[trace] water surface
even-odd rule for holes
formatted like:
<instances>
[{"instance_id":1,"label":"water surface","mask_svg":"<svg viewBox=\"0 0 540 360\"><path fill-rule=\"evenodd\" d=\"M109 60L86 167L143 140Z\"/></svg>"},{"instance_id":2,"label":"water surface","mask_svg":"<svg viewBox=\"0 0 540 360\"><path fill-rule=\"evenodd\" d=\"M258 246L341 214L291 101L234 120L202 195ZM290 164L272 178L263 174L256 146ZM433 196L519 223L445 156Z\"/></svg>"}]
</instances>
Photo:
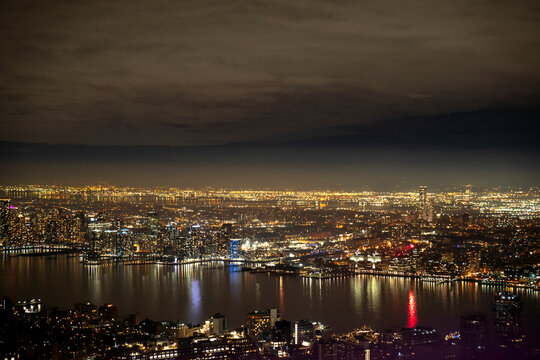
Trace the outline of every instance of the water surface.
<instances>
[{"instance_id":1,"label":"water surface","mask_svg":"<svg viewBox=\"0 0 540 360\"><path fill-rule=\"evenodd\" d=\"M459 328L459 315L470 312L483 312L491 316L491 303L494 292L501 289L470 283L441 284L425 283L416 280L364 275L328 280L305 279L298 277L280 276L242 272L240 266L221 263L194 264L179 266L153 265L106 265L89 267L81 265L79 256L60 255L55 258L22 256L0 257L0 296L9 296L13 299L41 298L48 307L70 308L77 302L90 301L96 304L111 303L117 305L120 317L140 311L141 316L157 320L170 320L197 323L218 312L227 316L231 327L238 327L246 320L246 313L255 309L280 308L282 317L291 321L305 318L323 322L336 331L344 331L366 324L376 329L398 326L410 326L421 325L434 327L444 334ZM540 293L527 290L518 290L524 304L522 327L530 336L537 337L540 314Z\"/></svg>"}]
</instances>

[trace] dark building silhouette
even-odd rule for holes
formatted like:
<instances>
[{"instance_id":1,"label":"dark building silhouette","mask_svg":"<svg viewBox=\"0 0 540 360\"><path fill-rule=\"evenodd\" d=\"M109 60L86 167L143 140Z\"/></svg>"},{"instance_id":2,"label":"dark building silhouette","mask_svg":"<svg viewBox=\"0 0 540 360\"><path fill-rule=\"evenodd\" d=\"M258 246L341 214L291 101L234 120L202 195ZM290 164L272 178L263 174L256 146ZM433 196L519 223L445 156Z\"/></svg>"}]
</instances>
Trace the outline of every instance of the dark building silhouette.
<instances>
[{"instance_id":1,"label":"dark building silhouette","mask_svg":"<svg viewBox=\"0 0 540 360\"><path fill-rule=\"evenodd\" d=\"M522 303L516 294L505 292L495 294L492 306L494 313L494 318L496 349L501 356L509 356L515 354L519 354L523 349L523 342L525 337L520 328L522 307Z\"/></svg>"},{"instance_id":2,"label":"dark building silhouette","mask_svg":"<svg viewBox=\"0 0 540 360\"><path fill-rule=\"evenodd\" d=\"M286 344L291 344L291 322L286 320L279 320L275 322L275 326L272 330L272 341L274 342Z\"/></svg>"},{"instance_id":3,"label":"dark building silhouette","mask_svg":"<svg viewBox=\"0 0 540 360\"><path fill-rule=\"evenodd\" d=\"M461 316L460 321L460 327L462 346L461 353L463 359L484 359L487 355L487 320L485 314L470 314Z\"/></svg>"}]
</instances>

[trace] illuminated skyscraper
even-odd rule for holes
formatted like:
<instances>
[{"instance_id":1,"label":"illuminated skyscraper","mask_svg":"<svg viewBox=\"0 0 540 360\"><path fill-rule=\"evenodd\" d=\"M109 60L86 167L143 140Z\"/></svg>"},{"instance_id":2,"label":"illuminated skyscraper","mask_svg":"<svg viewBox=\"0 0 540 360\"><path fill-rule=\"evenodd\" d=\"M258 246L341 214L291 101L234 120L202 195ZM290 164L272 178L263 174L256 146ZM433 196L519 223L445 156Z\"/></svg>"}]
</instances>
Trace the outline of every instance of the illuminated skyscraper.
<instances>
[{"instance_id":1,"label":"illuminated skyscraper","mask_svg":"<svg viewBox=\"0 0 540 360\"><path fill-rule=\"evenodd\" d=\"M428 198L427 193L427 186L420 186L419 188L418 211L418 215L419 219L426 221L431 222L433 218L433 208L431 203Z\"/></svg>"},{"instance_id":2,"label":"illuminated skyscraper","mask_svg":"<svg viewBox=\"0 0 540 360\"><path fill-rule=\"evenodd\" d=\"M150 234L156 234L159 226L159 217L157 213L153 211L149 211L147 215L146 222L147 227Z\"/></svg>"},{"instance_id":3,"label":"illuminated skyscraper","mask_svg":"<svg viewBox=\"0 0 540 360\"><path fill-rule=\"evenodd\" d=\"M201 224L193 224L188 228L187 235L181 240L180 247L180 253L183 258L189 258L193 259L202 257L205 253L204 241L205 239L205 232L201 228Z\"/></svg>"},{"instance_id":4,"label":"illuminated skyscraper","mask_svg":"<svg viewBox=\"0 0 540 360\"><path fill-rule=\"evenodd\" d=\"M420 186L419 189L419 201L420 205L422 205L427 203L427 187L425 186Z\"/></svg>"},{"instance_id":5,"label":"illuminated skyscraper","mask_svg":"<svg viewBox=\"0 0 540 360\"><path fill-rule=\"evenodd\" d=\"M239 255L239 251L238 253L240 242L241 244L241 239L231 239L229 243L229 258L232 259L238 259Z\"/></svg>"},{"instance_id":6,"label":"illuminated skyscraper","mask_svg":"<svg viewBox=\"0 0 540 360\"><path fill-rule=\"evenodd\" d=\"M270 336L270 330L274 327L276 322L279 318L279 309L273 308L266 311L259 311L261 310L254 311L248 314L247 325L247 332L250 337L254 339L260 340L264 338Z\"/></svg>"}]
</instances>

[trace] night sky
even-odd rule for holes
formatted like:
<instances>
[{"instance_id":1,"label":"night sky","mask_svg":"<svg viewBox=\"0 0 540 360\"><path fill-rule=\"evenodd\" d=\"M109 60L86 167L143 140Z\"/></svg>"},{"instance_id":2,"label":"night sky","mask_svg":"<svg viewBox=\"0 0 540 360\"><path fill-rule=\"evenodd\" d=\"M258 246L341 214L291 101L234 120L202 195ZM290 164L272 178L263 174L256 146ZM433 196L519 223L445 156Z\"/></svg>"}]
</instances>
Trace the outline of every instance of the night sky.
<instances>
[{"instance_id":1,"label":"night sky","mask_svg":"<svg viewBox=\"0 0 540 360\"><path fill-rule=\"evenodd\" d=\"M3 0L0 7L0 183L80 184L97 182L124 185L161 185L275 187L413 188L420 183L436 186L474 183L480 185L540 185L540 123L540 5L535 1L423 0L403 2L366 0L318 1L211 1L207 0L141 1L43 1Z\"/></svg>"}]
</instances>

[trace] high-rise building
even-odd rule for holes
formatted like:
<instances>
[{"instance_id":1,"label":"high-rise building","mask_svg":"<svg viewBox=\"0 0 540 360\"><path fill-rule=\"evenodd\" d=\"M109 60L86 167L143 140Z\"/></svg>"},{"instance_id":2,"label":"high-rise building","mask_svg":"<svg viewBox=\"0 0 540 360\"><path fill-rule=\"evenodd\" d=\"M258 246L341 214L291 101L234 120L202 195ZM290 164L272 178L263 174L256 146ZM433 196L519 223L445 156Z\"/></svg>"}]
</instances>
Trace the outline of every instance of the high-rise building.
<instances>
[{"instance_id":1,"label":"high-rise building","mask_svg":"<svg viewBox=\"0 0 540 360\"><path fill-rule=\"evenodd\" d=\"M286 345L291 344L291 322L286 320L277 320L272 331L272 342L281 343Z\"/></svg>"},{"instance_id":2,"label":"high-rise building","mask_svg":"<svg viewBox=\"0 0 540 360\"><path fill-rule=\"evenodd\" d=\"M154 211L150 211L147 213L146 224L148 228L149 234L156 234L159 226L159 218L158 214Z\"/></svg>"},{"instance_id":3,"label":"high-rise building","mask_svg":"<svg viewBox=\"0 0 540 360\"><path fill-rule=\"evenodd\" d=\"M311 341L313 338L315 329L314 325L311 321L307 320L300 320L294 322L293 329L293 338L294 344L300 344L304 341Z\"/></svg>"},{"instance_id":4,"label":"high-rise building","mask_svg":"<svg viewBox=\"0 0 540 360\"><path fill-rule=\"evenodd\" d=\"M427 202L427 186L419 186L419 202L421 206Z\"/></svg>"},{"instance_id":5,"label":"high-rise building","mask_svg":"<svg viewBox=\"0 0 540 360\"><path fill-rule=\"evenodd\" d=\"M495 294L495 297L492 306L494 313L494 321L498 350L509 355L512 354L517 354L523 347L523 341L525 337L520 328L521 315L522 309L522 303L516 294L505 292Z\"/></svg>"},{"instance_id":6,"label":"high-rise building","mask_svg":"<svg viewBox=\"0 0 540 360\"><path fill-rule=\"evenodd\" d=\"M462 351L462 358L467 359L482 359L486 356L487 342L487 322L485 314L471 314L461 316L460 321L460 327Z\"/></svg>"},{"instance_id":7,"label":"high-rise building","mask_svg":"<svg viewBox=\"0 0 540 360\"><path fill-rule=\"evenodd\" d=\"M9 225L10 215L9 211L11 202L10 199L0 199L0 242L8 240Z\"/></svg>"},{"instance_id":8,"label":"high-rise building","mask_svg":"<svg viewBox=\"0 0 540 360\"><path fill-rule=\"evenodd\" d=\"M224 315L217 313L212 316L209 320L210 320L210 333L218 336L223 334L227 329L227 319Z\"/></svg>"},{"instance_id":9,"label":"high-rise building","mask_svg":"<svg viewBox=\"0 0 540 360\"><path fill-rule=\"evenodd\" d=\"M279 319L279 311L276 307L265 311L256 310L248 314L247 318L247 331L249 336L254 339L261 340L266 337L270 337L270 330L275 326L275 322Z\"/></svg>"},{"instance_id":10,"label":"high-rise building","mask_svg":"<svg viewBox=\"0 0 540 360\"><path fill-rule=\"evenodd\" d=\"M226 238L226 239L230 239L231 235L232 237L233 230L232 232L233 227L231 226L234 224L230 223L224 223L223 225L222 223L221 230L222 236Z\"/></svg>"},{"instance_id":11,"label":"high-rise building","mask_svg":"<svg viewBox=\"0 0 540 360\"><path fill-rule=\"evenodd\" d=\"M427 192L427 186L419 186L418 213L418 218L425 221L431 222L433 219L433 207L428 197Z\"/></svg>"},{"instance_id":12,"label":"high-rise building","mask_svg":"<svg viewBox=\"0 0 540 360\"><path fill-rule=\"evenodd\" d=\"M175 241L180 237L180 233L177 227L175 226L170 226L169 229L169 239L174 242Z\"/></svg>"},{"instance_id":13,"label":"high-rise building","mask_svg":"<svg viewBox=\"0 0 540 360\"><path fill-rule=\"evenodd\" d=\"M218 233L218 237L216 245L216 254L220 256L227 256L229 252L230 240L232 236L233 232L233 224L229 223L223 223L220 230Z\"/></svg>"},{"instance_id":14,"label":"high-rise building","mask_svg":"<svg viewBox=\"0 0 540 360\"><path fill-rule=\"evenodd\" d=\"M201 229L201 225L197 224L193 224L187 229L187 233L185 237L180 241L180 254L182 258L192 258L190 259L199 258L204 254L204 233Z\"/></svg>"},{"instance_id":15,"label":"high-rise building","mask_svg":"<svg viewBox=\"0 0 540 360\"><path fill-rule=\"evenodd\" d=\"M59 234L60 230L59 219L60 215L58 209L52 209L47 216L46 221L44 238L46 243L55 243L59 242Z\"/></svg>"},{"instance_id":16,"label":"high-rise building","mask_svg":"<svg viewBox=\"0 0 540 360\"><path fill-rule=\"evenodd\" d=\"M120 230L113 230L112 232L111 230L112 242L112 250L114 254L118 256L122 256L123 241L122 235L122 231Z\"/></svg>"},{"instance_id":17,"label":"high-rise building","mask_svg":"<svg viewBox=\"0 0 540 360\"><path fill-rule=\"evenodd\" d=\"M229 242L229 258L232 259L238 259L239 257L239 248L241 241L241 239L231 239Z\"/></svg>"}]
</instances>

